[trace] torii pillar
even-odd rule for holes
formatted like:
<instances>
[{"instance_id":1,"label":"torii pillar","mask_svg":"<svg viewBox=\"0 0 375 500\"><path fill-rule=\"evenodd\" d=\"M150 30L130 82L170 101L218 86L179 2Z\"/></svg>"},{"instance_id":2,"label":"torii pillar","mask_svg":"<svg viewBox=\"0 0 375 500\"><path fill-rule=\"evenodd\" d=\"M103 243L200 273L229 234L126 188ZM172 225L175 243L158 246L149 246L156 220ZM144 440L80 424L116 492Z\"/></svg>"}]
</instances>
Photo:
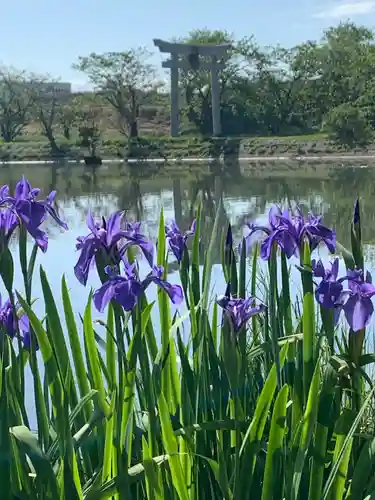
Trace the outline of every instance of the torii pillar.
<instances>
[{"instance_id":1,"label":"torii pillar","mask_svg":"<svg viewBox=\"0 0 375 500\"><path fill-rule=\"evenodd\" d=\"M179 136L179 69L189 70L190 69L208 69L211 73L212 116L213 128L213 136L221 136L220 91L219 72L225 65L223 60L227 56L227 52L231 48L231 44L196 44L174 43L165 41L158 39L154 39L154 45L163 53L169 53L172 57L168 60L163 62L162 67L171 69L171 136ZM212 59L210 62L205 61L200 61L199 56Z\"/></svg>"}]
</instances>

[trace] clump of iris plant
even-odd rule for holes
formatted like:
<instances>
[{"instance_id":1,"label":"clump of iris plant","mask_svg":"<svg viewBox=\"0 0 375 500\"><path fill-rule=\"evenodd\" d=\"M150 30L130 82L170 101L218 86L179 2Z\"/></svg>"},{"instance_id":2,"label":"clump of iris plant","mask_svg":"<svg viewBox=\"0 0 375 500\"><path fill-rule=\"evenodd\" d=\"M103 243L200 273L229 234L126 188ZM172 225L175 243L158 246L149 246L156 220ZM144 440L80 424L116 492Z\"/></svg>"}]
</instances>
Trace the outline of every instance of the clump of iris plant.
<instances>
[{"instance_id":1,"label":"clump of iris plant","mask_svg":"<svg viewBox=\"0 0 375 500\"><path fill-rule=\"evenodd\" d=\"M282 210L277 206L273 206L269 212L269 220L267 226L261 226L250 223L248 225L249 232L245 237L245 241L247 252L251 249L256 233L263 232L265 236L262 241L260 251L260 255L262 259L266 260L270 259L272 247L276 245L283 250L288 259L294 256L298 256L305 240L309 241L311 252L321 243L324 243L332 254L335 250L336 244L336 235L334 231L326 227L322 224L322 217L309 214L306 219L298 207L293 213L289 209Z\"/></svg>"},{"instance_id":2,"label":"clump of iris plant","mask_svg":"<svg viewBox=\"0 0 375 500\"><path fill-rule=\"evenodd\" d=\"M182 263L181 262L186 246L188 237L193 236L196 230L196 220L194 220L191 225L190 229L184 232L181 231L175 221L171 221L170 223L165 226L165 234L170 248L176 259L178 263Z\"/></svg>"},{"instance_id":3,"label":"clump of iris plant","mask_svg":"<svg viewBox=\"0 0 375 500\"><path fill-rule=\"evenodd\" d=\"M335 324L338 322L341 311L344 311L345 317L352 331L356 332L366 327L369 323L374 311L374 307L371 299L375 294L375 287L372 283L372 279L371 274L367 271L366 276L362 270L348 270L346 276L338 278L339 259L337 257L329 267L325 268L321 260L317 261L312 261L312 270L314 277L321 278L320 283L316 286L315 295L317 301L322 307L334 310ZM349 288L345 289L343 284L346 280Z\"/></svg>"},{"instance_id":4,"label":"clump of iris plant","mask_svg":"<svg viewBox=\"0 0 375 500\"><path fill-rule=\"evenodd\" d=\"M14 309L9 298L3 303L1 295L0 296L0 327L9 337L13 339L19 330L21 340L26 348L29 349L31 340L30 334L31 336L29 321L27 315L23 313L19 315L19 311Z\"/></svg>"},{"instance_id":5,"label":"clump of iris plant","mask_svg":"<svg viewBox=\"0 0 375 500\"><path fill-rule=\"evenodd\" d=\"M123 275L119 275L119 269L108 266L104 269L109 278L93 295L94 304L99 312L103 312L108 303L113 300L122 306L126 312L133 309L139 298L152 282L164 290L174 304L180 304L183 299L183 293L180 285L174 285L163 279L164 270L162 266L154 266L145 279L140 280L136 272L136 264L123 263L124 271Z\"/></svg>"},{"instance_id":6,"label":"clump of iris plant","mask_svg":"<svg viewBox=\"0 0 375 500\"><path fill-rule=\"evenodd\" d=\"M258 303L254 297L240 298L235 298L230 293L230 286L228 286L225 295L218 297L217 300L218 305L223 309L225 315L228 320L234 334L237 335L243 327L245 327L250 318L265 311L266 307L264 304Z\"/></svg>"},{"instance_id":7,"label":"clump of iris plant","mask_svg":"<svg viewBox=\"0 0 375 500\"><path fill-rule=\"evenodd\" d=\"M0 208L2 208L0 223L1 227L0 231L2 242L6 244L9 240L13 232L19 224L23 224L27 231L34 239L39 248L45 253L48 246L48 236L40 227L46 218L48 214L63 228L67 230L67 225L59 217L52 205L57 191L52 191L45 200L38 200L37 198L41 189L31 187L30 183L23 176L16 186L14 196L10 196L9 188L6 184L0 188Z\"/></svg>"},{"instance_id":8,"label":"clump of iris plant","mask_svg":"<svg viewBox=\"0 0 375 500\"><path fill-rule=\"evenodd\" d=\"M107 221L103 216L100 222L95 222L93 216L89 213L86 220L87 225L90 232L87 236L77 238L76 249L81 252L78 260L74 268L75 275L81 284L86 285L89 273L95 262L95 258L100 252L104 259L105 264L112 266L118 266L123 259L127 250L131 246L138 246L142 251L150 265L153 266L153 246L140 231L140 222L133 223L126 221L120 212L116 212L110 216Z\"/></svg>"}]
</instances>

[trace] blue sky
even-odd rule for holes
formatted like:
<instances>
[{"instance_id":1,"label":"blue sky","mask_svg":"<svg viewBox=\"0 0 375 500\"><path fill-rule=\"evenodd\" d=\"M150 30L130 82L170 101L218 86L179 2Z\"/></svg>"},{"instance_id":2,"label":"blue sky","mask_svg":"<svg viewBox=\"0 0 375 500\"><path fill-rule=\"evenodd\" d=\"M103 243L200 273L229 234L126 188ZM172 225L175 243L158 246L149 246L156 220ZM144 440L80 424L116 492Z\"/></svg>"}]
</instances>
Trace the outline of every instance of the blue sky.
<instances>
[{"instance_id":1,"label":"blue sky","mask_svg":"<svg viewBox=\"0 0 375 500\"><path fill-rule=\"evenodd\" d=\"M77 85L86 85L85 76L73 71L71 65L79 55L85 55L91 52L120 51L133 46L145 46L153 50L152 38L168 38L185 35L193 28L227 29L238 37L254 35L261 45L280 43L285 46L291 46L304 40L319 38L324 28L349 19L375 28L375 0L263 0L256 2L249 0L173 0L59 0L14 0L4 1L1 10L2 23L0 60L3 64L44 74L48 73L65 81L71 81ZM156 54L153 61L157 64L161 61L161 56Z\"/></svg>"}]
</instances>

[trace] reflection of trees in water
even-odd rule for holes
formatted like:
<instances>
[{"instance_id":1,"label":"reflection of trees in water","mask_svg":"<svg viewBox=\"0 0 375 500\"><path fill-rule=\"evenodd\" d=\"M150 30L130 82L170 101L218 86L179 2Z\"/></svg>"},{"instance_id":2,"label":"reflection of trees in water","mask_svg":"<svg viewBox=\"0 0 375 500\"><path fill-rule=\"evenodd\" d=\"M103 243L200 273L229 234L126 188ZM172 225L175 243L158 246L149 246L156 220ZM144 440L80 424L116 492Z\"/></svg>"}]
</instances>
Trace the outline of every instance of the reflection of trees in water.
<instances>
[{"instance_id":1,"label":"reflection of trees in water","mask_svg":"<svg viewBox=\"0 0 375 500\"><path fill-rule=\"evenodd\" d=\"M273 176L269 166L258 167L269 173L268 177L261 178L258 170L254 176L240 176L237 170L211 169L211 174L207 174L207 169L204 165L200 174L198 168L190 169L185 165L179 167L170 175L160 167L160 172L144 167L141 172L136 168L130 169L116 165L97 167L67 164L63 165L23 166L4 165L0 172L0 184L8 184L12 192L23 172L34 187L41 187L43 196L57 189L56 206L62 216L69 209L78 212L79 219L83 219L89 207L96 213L106 215L115 209L126 210L130 218L141 220L145 218L153 233L157 226L158 213L154 210L145 212L144 204L146 196L153 194L160 200L173 195L173 207L178 224L184 231L189 226L200 200L203 206L202 233L207 240L210 236L219 200L223 199L227 214L223 214L222 226L227 225L229 216L235 234L239 237L245 222L263 215L271 204L276 203L284 205L298 203L315 213L324 213L325 224L336 228L338 240L347 245L349 241L349 229L355 196L359 195L362 201L363 219L363 236L365 243L374 240L373 229L375 225L375 172L370 168L356 168L319 166L306 178L303 167L293 176L288 171L288 176ZM236 207L237 200L241 200L241 208Z\"/></svg>"},{"instance_id":2,"label":"reflection of trees in water","mask_svg":"<svg viewBox=\"0 0 375 500\"><path fill-rule=\"evenodd\" d=\"M180 179L173 179L173 202L175 218L176 222L179 227L183 227L183 221L182 198L182 194L181 183Z\"/></svg>"},{"instance_id":3,"label":"reflection of trees in water","mask_svg":"<svg viewBox=\"0 0 375 500\"><path fill-rule=\"evenodd\" d=\"M188 203L183 205L183 198L181 195L181 186L178 190L178 183L174 181L174 208L175 212L181 219L176 221L182 230L186 230L190 225L195 216L199 204L202 203L201 232L201 241L204 249L208 249L216 215L218 208L221 207L219 214L219 225L223 228L227 227L229 223L228 217L224 207L223 198L224 190L222 177L215 175L211 175L201 179L196 180L190 183L187 191L188 197ZM215 253L213 256L214 262L218 262L220 255L220 244L214 249ZM205 256L202 252L202 264Z\"/></svg>"},{"instance_id":4,"label":"reflection of trees in water","mask_svg":"<svg viewBox=\"0 0 375 500\"><path fill-rule=\"evenodd\" d=\"M331 212L329 215L335 221L338 234L340 231L340 239L346 235L346 241L349 241L349 227L352 217L355 199L358 195L361 201L362 215L362 237L365 242L374 241L375 233L375 206L374 202L375 194L375 171L371 168L351 168L349 169L337 169L332 175L330 184L326 186L325 194L331 205Z\"/></svg>"},{"instance_id":5,"label":"reflection of trees in water","mask_svg":"<svg viewBox=\"0 0 375 500\"><path fill-rule=\"evenodd\" d=\"M100 167L96 165L85 165L83 173L80 176L86 188L85 190L88 192L93 192L97 190L98 188L98 170Z\"/></svg>"},{"instance_id":6,"label":"reflection of trees in water","mask_svg":"<svg viewBox=\"0 0 375 500\"><path fill-rule=\"evenodd\" d=\"M296 202L316 214L324 214L324 221L326 225L336 228L338 240L346 244L350 241L350 226L355 198L358 194L362 200L363 223L363 239L368 242L374 239L373 227L375 227L375 206L373 202L375 194L375 173L371 169L353 168L341 168L331 169L328 179L320 180L317 173L317 178L286 178L251 179L243 178L241 184L233 185L229 181L226 185L225 195L234 194L241 196L246 193L249 198L255 198L256 206L250 213L241 215L242 222L254 219L265 212L268 205L275 203L283 205Z\"/></svg>"},{"instance_id":7,"label":"reflection of trees in water","mask_svg":"<svg viewBox=\"0 0 375 500\"><path fill-rule=\"evenodd\" d=\"M143 219L144 208L143 207L143 199L141 189L140 181L135 178L130 178L125 181L117 191L116 193L118 197L118 209L125 211L128 215L130 219L141 220Z\"/></svg>"}]
</instances>

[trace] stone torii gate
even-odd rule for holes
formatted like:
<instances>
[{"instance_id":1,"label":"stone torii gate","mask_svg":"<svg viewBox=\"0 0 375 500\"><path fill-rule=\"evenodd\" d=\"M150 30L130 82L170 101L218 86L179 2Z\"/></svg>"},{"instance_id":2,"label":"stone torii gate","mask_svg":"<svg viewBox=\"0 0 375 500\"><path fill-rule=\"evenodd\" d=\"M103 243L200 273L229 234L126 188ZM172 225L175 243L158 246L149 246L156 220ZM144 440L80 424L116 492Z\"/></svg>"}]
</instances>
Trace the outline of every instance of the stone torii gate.
<instances>
[{"instance_id":1,"label":"stone torii gate","mask_svg":"<svg viewBox=\"0 0 375 500\"><path fill-rule=\"evenodd\" d=\"M179 136L179 69L190 70L205 69L211 71L212 116L213 126L213 136L221 136L220 97L220 93L219 70L223 69L225 65L225 60L228 51L232 46L229 44L194 44L176 43L160 40L162 39L153 39L154 45L159 48L161 53L169 53L171 57L162 63L162 67L167 68L171 70L171 136ZM210 62L200 60L200 56L210 58Z\"/></svg>"}]
</instances>

